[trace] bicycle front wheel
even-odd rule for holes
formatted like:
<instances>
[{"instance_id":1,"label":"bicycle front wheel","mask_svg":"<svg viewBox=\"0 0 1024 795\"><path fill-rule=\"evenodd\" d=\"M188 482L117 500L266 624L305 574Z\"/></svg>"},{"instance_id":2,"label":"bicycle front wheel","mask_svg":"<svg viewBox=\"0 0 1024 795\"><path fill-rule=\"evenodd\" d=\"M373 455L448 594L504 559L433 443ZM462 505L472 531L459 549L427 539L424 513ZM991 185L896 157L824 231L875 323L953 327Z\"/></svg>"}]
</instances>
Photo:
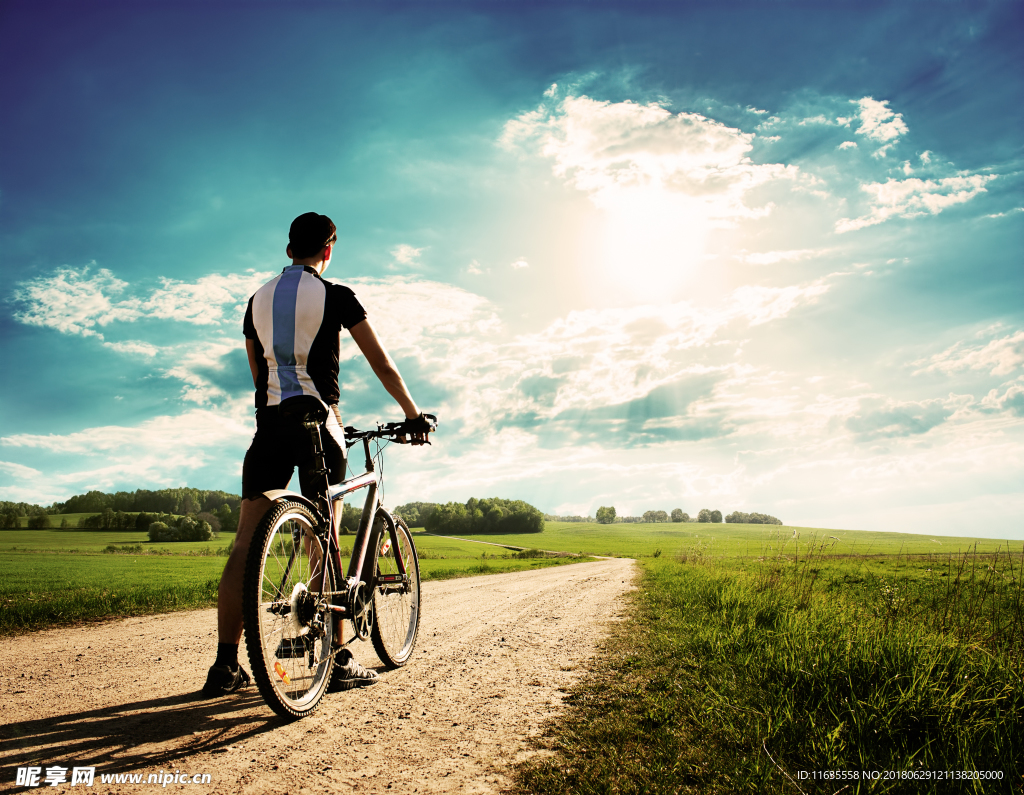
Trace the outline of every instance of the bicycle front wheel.
<instances>
[{"instance_id":1,"label":"bicycle front wheel","mask_svg":"<svg viewBox=\"0 0 1024 795\"><path fill-rule=\"evenodd\" d=\"M418 559L411 533L402 518L394 519L382 509L379 515L383 520L384 528L377 542L375 575L373 623L371 637L377 655L387 668L399 668L411 658L417 638L420 614L420 587Z\"/></svg>"},{"instance_id":2,"label":"bicycle front wheel","mask_svg":"<svg viewBox=\"0 0 1024 795\"><path fill-rule=\"evenodd\" d=\"M257 527L248 553L243 591L243 614L248 654L252 671L261 695L277 714L287 717L304 717L316 710L328 686L334 662L331 653L334 623L329 607L333 600L334 578L325 544L315 531L318 523L311 511L300 503L285 501L273 505Z\"/></svg>"}]
</instances>

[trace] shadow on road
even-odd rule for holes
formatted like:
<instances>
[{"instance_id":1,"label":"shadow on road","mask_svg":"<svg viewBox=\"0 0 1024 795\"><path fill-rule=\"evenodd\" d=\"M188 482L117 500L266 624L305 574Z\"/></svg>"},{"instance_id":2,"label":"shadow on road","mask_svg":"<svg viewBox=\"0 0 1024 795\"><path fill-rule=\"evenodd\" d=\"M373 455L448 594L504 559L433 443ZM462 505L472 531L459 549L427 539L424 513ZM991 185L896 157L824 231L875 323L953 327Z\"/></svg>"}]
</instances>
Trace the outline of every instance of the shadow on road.
<instances>
[{"instance_id":1,"label":"shadow on road","mask_svg":"<svg viewBox=\"0 0 1024 795\"><path fill-rule=\"evenodd\" d=\"M201 699L196 693L137 702L10 724L0 727L3 766L18 766L75 763L82 766L115 764L119 771L172 766L175 761L201 753L225 752L231 744L259 735L282 725L283 720L271 715L253 715L251 709L265 704L254 686L242 694L211 700Z\"/></svg>"}]
</instances>

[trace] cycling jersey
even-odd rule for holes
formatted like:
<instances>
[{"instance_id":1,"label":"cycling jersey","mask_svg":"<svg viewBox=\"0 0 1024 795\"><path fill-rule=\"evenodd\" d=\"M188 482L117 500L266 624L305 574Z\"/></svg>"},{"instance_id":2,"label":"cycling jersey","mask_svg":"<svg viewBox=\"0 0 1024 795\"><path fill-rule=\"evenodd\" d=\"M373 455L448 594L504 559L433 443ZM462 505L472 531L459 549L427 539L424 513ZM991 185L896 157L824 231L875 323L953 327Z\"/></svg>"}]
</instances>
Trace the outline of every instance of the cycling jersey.
<instances>
[{"instance_id":1,"label":"cycling jersey","mask_svg":"<svg viewBox=\"0 0 1024 795\"><path fill-rule=\"evenodd\" d=\"M324 281L311 267L293 265L259 289L250 299L243 324L244 336L255 343L257 367L255 404L257 408L279 405L286 398L299 395L314 395L329 405L337 404L340 396L338 381L341 327L348 329L365 319L366 313L350 288Z\"/></svg>"}]
</instances>

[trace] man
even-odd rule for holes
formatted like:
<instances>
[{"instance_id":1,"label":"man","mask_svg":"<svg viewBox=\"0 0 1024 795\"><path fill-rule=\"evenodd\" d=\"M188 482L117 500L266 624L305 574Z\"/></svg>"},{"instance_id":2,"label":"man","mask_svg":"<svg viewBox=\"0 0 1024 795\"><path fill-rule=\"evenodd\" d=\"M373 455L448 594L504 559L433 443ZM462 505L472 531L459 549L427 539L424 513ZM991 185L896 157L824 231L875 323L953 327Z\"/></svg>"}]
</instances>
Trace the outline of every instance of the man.
<instances>
[{"instance_id":1,"label":"man","mask_svg":"<svg viewBox=\"0 0 1024 795\"><path fill-rule=\"evenodd\" d=\"M218 653L202 692L210 698L236 691L250 682L248 673L237 663L238 646L242 633L242 587L247 554L255 528L272 504L262 493L286 487L297 464L302 488L306 490L304 464L308 458L308 436L284 420L277 410L283 400L296 395L314 395L330 408L321 432L331 485L344 479L346 460L343 426L337 405L340 394L338 382L341 327L347 329L388 393L399 403L408 420L421 420L423 430L413 434L413 443L425 441L429 428L389 355L379 342L362 306L349 288L324 281L321 277L330 262L337 229L329 217L310 212L297 217L290 226L287 254L293 264L251 296L243 325L249 363L254 383L257 430L243 463L241 515L233 547L224 570L218 592ZM373 685L378 675L360 665L345 648L337 654L331 689Z\"/></svg>"}]
</instances>

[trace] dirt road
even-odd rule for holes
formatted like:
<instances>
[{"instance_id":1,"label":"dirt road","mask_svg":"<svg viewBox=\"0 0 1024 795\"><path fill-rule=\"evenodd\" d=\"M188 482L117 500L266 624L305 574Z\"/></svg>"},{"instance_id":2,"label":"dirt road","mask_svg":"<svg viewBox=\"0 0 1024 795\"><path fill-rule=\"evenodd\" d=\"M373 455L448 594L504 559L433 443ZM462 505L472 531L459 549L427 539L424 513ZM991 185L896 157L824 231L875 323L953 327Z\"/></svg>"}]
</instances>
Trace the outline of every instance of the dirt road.
<instances>
[{"instance_id":1,"label":"dirt road","mask_svg":"<svg viewBox=\"0 0 1024 795\"><path fill-rule=\"evenodd\" d=\"M522 573L493 575L423 584L423 619L415 658L402 670L383 672L369 642L354 645L357 659L382 671L382 682L371 688L329 695L315 716L286 724L266 707L254 686L234 696L207 701L196 698L216 649L214 610L162 615L1 640L4 664L0 690L0 790L14 789L17 767L41 766L44 787L47 767L65 767L69 783L74 767L95 766L94 786L62 784L58 789L73 792L151 792L159 784L101 784L101 774L141 773L144 783L150 774L210 775L210 783L184 785L187 791L226 793L289 793L333 791L367 793L481 793L502 791L509 783L506 766L527 753L526 739L560 708L563 689L579 676L607 628L607 622L623 614L622 594L631 587L633 568L629 560L605 560Z\"/></svg>"}]
</instances>

